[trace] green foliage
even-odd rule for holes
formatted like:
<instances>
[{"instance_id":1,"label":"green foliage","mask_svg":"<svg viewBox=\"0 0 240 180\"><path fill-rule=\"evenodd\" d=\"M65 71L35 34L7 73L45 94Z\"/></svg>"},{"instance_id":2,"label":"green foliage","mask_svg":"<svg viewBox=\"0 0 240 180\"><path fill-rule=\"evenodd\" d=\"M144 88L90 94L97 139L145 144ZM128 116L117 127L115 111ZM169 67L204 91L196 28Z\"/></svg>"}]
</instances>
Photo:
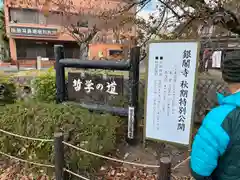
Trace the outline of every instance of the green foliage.
<instances>
[{"instance_id":1,"label":"green foliage","mask_svg":"<svg viewBox=\"0 0 240 180\"><path fill-rule=\"evenodd\" d=\"M1 74L0 75L0 105L3 105L13 103L15 102L17 98L16 97L16 88L15 84L11 78L5 75Z\"/></svg>"},{"instance_id":2,"label":"green foliage","mask_svg":"<svg viewBox=\"0 0 240 180\"><path fill-rule=\"evenodd\" d=\"M3 41L5 46L8 45L8 40L9 42L6 32L6 27L5 18L4 9L2 6L0 9L0 40L1 40Z\"/></svg>"},{"instance_id":3,"label":"green foliage","mask_svg":"<svg viewBox=\"0 0 240 180\"><path fill-rule=\"evenodd\" d=\"M54 132L64 132L65 136L64 139L70 143L79 147L101 154L105 154L115 150L116 140L116 133L119 127L122 127L120 123L120 118L105 114L99 114L89 113L89 111L72 105L67 105L33 102L29 101L24 103L20 102L11 105L7 105L0 109L0 124L1 128L7 131L26 136L33 137L52 139L54 135ZM53 164L53 142L40 142L21 139L0 133L0 151L6 152L15 156L32 161L49 164ZM102 159L100 159L65 146L65 154L67 167L76 172L85 171L92 172L93 169L97 167L102 163Z\"/></svg>"},{"instance_id":4,"label":"green foliage","mask_svg":"<svg viewBox=\"0 0 240 180\"><path fill-rule=\"evenodd\" d=\"M50 68L47 72L38 76L33 80L33 84L32 84L34 91L34 95L33 95L36 100L43 102L54 102L56 98L56 77L53 68Z\"/></svg>"},{"instance_id":5,"label":"green foliage","mask_svg":"<svg viewBox=\"0 0 240 180\"><path fill-rule=\"evenodd\" d=\"M5 54L3 61L3 62L7 63L11 63L12 59L10 57L6 57L6 56Z\"/></svg>"}]
</instances>

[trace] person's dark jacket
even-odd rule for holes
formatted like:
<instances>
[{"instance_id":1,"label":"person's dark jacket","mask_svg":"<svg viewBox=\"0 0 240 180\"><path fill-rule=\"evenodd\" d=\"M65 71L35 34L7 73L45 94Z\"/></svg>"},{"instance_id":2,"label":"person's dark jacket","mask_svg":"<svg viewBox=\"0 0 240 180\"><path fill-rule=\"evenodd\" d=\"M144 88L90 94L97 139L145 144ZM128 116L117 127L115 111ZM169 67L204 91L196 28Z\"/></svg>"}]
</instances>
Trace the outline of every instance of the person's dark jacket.
<instances>
[{"instance_id":1,"label":"person's dark jacket","mask_svg":"<svg viewBox=\"0 0 240 180\"><path fill-rule=\"evenodd\" d=\"M193 142L191 156L190 165L193 177L197 180L240 180L240 92L233 94L225 97L219 93L218 96L219 106L210 111L205 118L195 137Z\"/></svg>"}]
</instances>

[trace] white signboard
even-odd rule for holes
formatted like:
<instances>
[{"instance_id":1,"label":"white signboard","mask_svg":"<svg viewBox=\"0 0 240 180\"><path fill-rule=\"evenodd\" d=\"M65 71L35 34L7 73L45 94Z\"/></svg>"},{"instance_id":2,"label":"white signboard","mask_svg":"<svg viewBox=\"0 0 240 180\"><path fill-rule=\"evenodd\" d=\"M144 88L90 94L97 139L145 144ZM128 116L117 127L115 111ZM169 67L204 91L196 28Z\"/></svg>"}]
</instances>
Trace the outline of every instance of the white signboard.
<instances>
[{"instance_id":1,"label":"white signboard","mask_svg":"<svg viewBox=\"0 0 240 180\"><path fill-rule=\"evenodd\" d=\"M150 43L149 48L148 73L146 90L147 92L146 103L145 131L146 139L151 139L176 143L184 145L189 145L190 140L192 116L193 111L192 107L193 107L195 84L195 75L197 67L198 46L198 42L173 42L164 42Z\"/></svg>"},{"instance_id":2,"label":"white signboard","mask_svg":"<svg viewBox=\"0 0 240 180\"><path fill-rule=\"evenodd\" d=\"M135 121L134 117L135 119L134 112L134 107L129 107L128 110L128 137L129 139L133 139L134 137L134 119Z\"/></svg>"}]
</instances>

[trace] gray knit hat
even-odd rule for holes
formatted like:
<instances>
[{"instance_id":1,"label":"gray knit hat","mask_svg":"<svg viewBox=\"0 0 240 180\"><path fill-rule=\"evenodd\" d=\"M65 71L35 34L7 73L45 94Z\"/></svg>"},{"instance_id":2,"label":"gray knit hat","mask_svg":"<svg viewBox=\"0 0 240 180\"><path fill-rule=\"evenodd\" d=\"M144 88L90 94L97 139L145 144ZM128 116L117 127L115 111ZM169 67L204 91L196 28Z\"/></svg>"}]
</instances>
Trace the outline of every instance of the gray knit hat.
<instances>
[{"instance_id":1,"label":"gray knit hat","mask_svg":"<svg viewBox=\"0 0 240 180\"><path fill-rule=\"evenodd\" d=\"M239 82L240 84L240 50L233 50L229 51L229 50L222 53L222 61L221 65L222 73L222 77L226 82L235 83Z\"/></svg>"}]
</instances>

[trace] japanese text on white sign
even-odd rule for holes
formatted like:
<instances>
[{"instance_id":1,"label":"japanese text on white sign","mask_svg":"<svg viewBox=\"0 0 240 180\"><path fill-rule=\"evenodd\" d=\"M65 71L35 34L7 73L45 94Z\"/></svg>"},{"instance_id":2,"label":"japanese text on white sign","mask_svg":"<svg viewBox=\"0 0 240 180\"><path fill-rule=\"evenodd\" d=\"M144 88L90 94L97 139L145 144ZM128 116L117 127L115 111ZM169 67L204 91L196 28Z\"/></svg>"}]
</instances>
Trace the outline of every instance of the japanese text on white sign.
<instances>
[{"instance_id":1,"label":"japanese text on white sign","mask_svg":"<svg viewBox=\"0 0 240 180\"><path fill-rule=\"evenodd\" d=\"M16 35L33 36L57 36L57 29L49 28L40 28L26 27L22 27L16 26L18 27L12 26L10 28L10 32L12 35Z\"/></svg>"},{"instance_id":2,"label":"japanese text on white sign","mask_svg":"<svg viewBox=\"0 0 240 180\"><path fill-rule=\"evenodd\" d=\"M191 125L192 119L195 82L195 78L198 49L198 42L160 42L158 43L150 43L149 46L148 77L148 82L146 88L147 93L146 102L146 121L145 130L147 139L152 139L181 144L188 145L190 141Z\"/></svg>"}]
</instances>

